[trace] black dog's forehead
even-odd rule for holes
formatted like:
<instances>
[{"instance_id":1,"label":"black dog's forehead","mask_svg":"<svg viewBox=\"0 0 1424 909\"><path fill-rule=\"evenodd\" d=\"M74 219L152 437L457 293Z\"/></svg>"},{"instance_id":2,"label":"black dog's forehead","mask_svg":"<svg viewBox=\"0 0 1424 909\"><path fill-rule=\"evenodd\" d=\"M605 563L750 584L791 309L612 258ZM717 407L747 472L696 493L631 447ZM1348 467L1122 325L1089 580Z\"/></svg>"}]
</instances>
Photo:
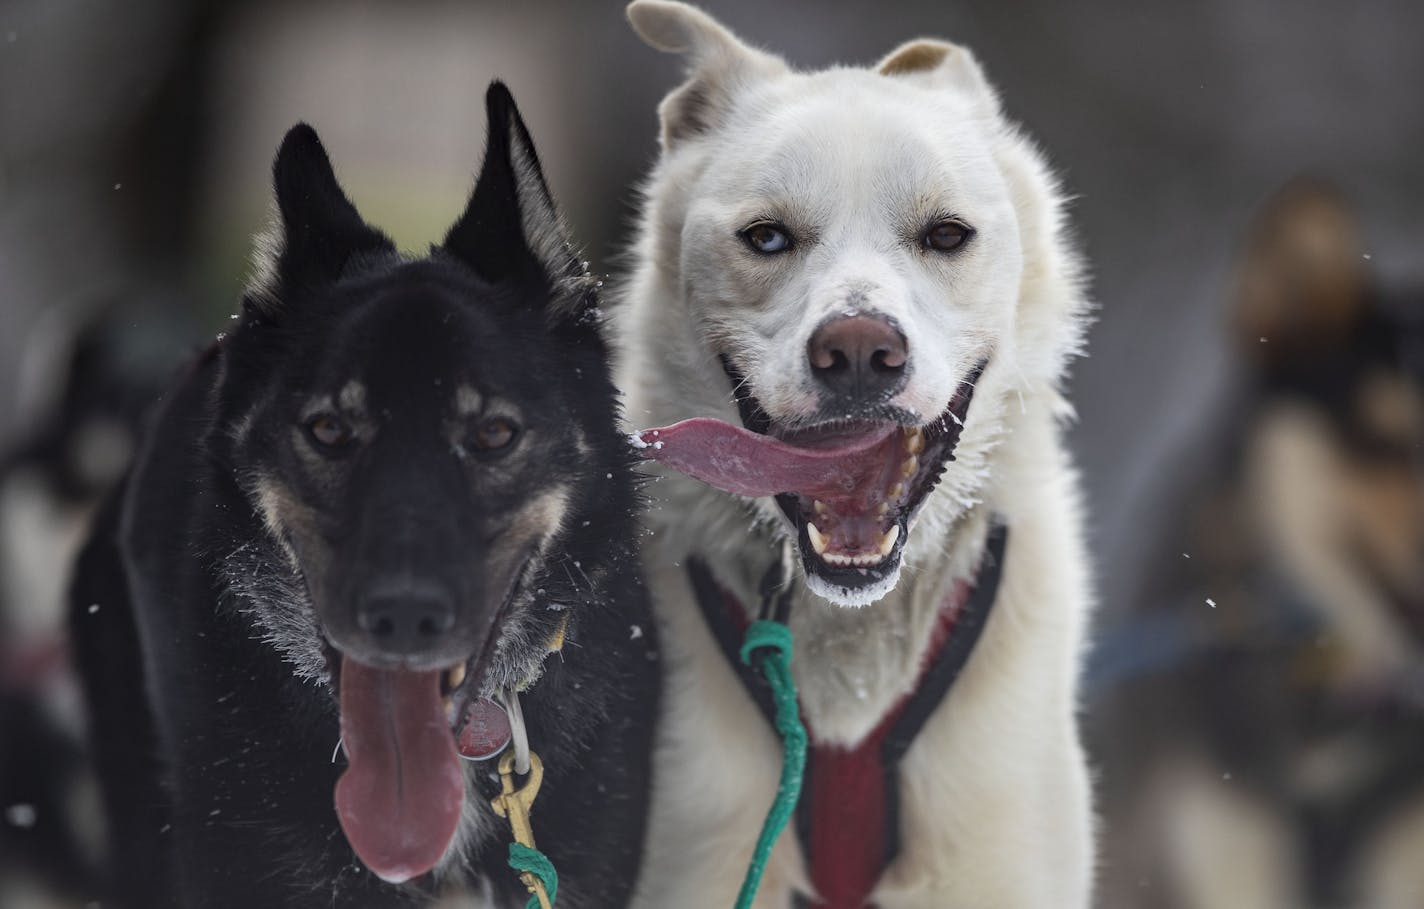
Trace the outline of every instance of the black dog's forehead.
<instances>
[{"instance_id":1,"label":"black dog's forehead","mask_svg":"<svg viewBox=\"0 0 1424 909\"><path fill-rule=\"evenodd\" d=\"M477 413L495 398L514 399L533 406L551 397L560 369L539 319L519 306L511 290L417 271L370 284L340 289L331 304L341 313L314 339L318 348L297 391L303 394L360 397L365 407L387 410L390 417L453 408Z\"/></svg>"}]
</instances>

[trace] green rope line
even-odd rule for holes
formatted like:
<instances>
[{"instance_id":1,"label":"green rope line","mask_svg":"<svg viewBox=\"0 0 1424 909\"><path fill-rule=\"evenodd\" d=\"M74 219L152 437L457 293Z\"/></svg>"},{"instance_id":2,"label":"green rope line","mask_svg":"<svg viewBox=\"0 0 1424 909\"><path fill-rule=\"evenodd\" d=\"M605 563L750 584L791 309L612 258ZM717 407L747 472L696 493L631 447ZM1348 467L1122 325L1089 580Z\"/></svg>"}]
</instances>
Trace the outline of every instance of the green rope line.
<instances>
[{"instance_id":1,"label":"green rope line","mask_svg":"<svg viewBox=\"0 0 1424 909\"><path fill-rule=\"evenodd\" d=\"M783 766L776 796L765 820L734 909L750 909L759 888L772 847L789 820L797 804L803 783L807 745L807 734L800 718L796 687L790 669L793 640L790 628L778 622L759 619L749 627L740 651L741 661L762 672L771 686L775 708L774 724L784 743Z\"/></svg>"},{"instance_id":2,"label":"green rope line","mask_svg":"<svg viewBox=\"0 0 1424 909\"><path fill-rule=\"evenodd\" d=\"M532 873L542 882L548 895L551 906L554 904L557 892L558 882L557 874L550 859L539 850L525 846L517 842L510 842L508 865L515 871ZM539 909L538 897L532 894L524 909Z\"/></svg>"}]
</instances>

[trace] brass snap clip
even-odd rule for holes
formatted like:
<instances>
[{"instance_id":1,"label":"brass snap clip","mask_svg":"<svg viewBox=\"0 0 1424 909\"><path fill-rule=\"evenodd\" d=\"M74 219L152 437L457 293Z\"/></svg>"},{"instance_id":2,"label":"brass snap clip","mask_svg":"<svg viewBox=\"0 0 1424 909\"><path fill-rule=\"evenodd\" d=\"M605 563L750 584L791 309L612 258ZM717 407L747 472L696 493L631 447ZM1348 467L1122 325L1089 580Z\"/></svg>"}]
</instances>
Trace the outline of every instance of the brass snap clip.
<instances>
[{"instance_id":1,"label":"brass snap clip","mask_svg":"<svg viewBox=\"0 0 1424 909\"><path fill-rule=\"evenodd\" d=\"M490 801L497 816L509 820L514 841L530 849L536 849L530 818L533 803L542 783L543 767L540 758L531 751L529 755L530 767L528 776L522 786L517 785L514 768L515 754L513 750L508 750L499 758L498 769L502 791ZM541 909L551 909L552 905L543 883L533 874L527 871L520 874L520 880L537 899Z\"/></svg>"}]
</instances>

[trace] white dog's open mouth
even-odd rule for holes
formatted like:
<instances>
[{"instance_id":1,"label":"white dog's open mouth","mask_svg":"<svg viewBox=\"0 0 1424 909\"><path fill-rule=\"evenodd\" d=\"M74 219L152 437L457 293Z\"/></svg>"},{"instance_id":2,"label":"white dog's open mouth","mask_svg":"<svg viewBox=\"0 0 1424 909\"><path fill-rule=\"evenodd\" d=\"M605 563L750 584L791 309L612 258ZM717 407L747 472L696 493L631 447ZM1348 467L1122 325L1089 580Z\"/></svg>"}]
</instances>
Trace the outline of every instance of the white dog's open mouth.
<instances>
[{"instance_id":1,"label":"white dog's open mouth","mask_svg":"<svg viewBox=\"0 0 1424 909\"><path fill-rule=\"evenodd\" d=\"M977 380L988 361L983 361L965 378L944 412L926 425L895 419L825 422L809 428L786 432L770 421L747 418L760 408L741 400L745 428L710 418L697 418L635 434L634 443L641 454L726 492L753 497L773 495L795 531L808 577L818 581L812 588L846 604L866 604L884 595L895 584L911 521L939 480L956 447Z\"/></svg>"}]
</instances>

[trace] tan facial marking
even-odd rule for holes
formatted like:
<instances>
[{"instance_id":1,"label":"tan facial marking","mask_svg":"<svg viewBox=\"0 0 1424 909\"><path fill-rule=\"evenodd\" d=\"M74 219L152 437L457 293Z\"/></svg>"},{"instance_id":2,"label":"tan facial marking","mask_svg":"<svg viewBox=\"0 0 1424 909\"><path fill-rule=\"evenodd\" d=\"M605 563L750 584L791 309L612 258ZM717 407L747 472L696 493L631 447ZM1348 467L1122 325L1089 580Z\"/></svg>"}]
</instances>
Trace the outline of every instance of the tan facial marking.
<instances>
[{"instance_id":1,"label":"tan facial marking","mask_svg":"<svg viewBox=\"0 0 1424 909\"><path fill-rule=\"evenodd\" d=\"M593 455L593 449L585 435L582 431L576 428L574 434L574 445L576 449L582 456L589 457Z\"/></svg>"},{"instance_id":2,"label":"tan facial marking","mask_svg":"<svg viewBox=\"0 0 1424 909\"><path fill-rule=\"evenodd\" d=\"M518 551L537 540L537 555L542 555L547 546L560 533L569 505L570 496L566 487L558 486L549 489L533 498L515 513L505 530L500 535L500 548L506 551Z\"/></svg>"},{"instance_id":3,"label":"tan facial marking","mask_svg":"<svg viewBox=\"0 0 1424 909\"><path fill-rule=\"evenodd\" d=\"M483 405L483 397L477 389L467 384L462 384L457 387L455 397L455 410L458 415L464 417L472 416L481 412Z\"/></svg>"},{"instance_id":4,"label":"tan facial marking","mask_svg":"<svg viewBox=\"0 0 1424 909\"><path fill-rule=\"evenodd\" d=\"M350 380L341 389L338 396L338 404L343 411L357 414L364 413L366 409L366 389L363 383L357 380Z\"/></svg>"},{"instance_id":5,"label":"tan facial marking","mask_svg":"<svg viewBox=\"0 0 1424 909\"><path fill-rule=\"evenodd\" d=\"M314 531L314 519L309 509L304 505L281 483L269 477L260 477L253 483L253 490L264 524L271 535L280 545L293 566L297 566L297 559L290 542L293 536L310 536Z\"/></svg>"}]
</instances>

